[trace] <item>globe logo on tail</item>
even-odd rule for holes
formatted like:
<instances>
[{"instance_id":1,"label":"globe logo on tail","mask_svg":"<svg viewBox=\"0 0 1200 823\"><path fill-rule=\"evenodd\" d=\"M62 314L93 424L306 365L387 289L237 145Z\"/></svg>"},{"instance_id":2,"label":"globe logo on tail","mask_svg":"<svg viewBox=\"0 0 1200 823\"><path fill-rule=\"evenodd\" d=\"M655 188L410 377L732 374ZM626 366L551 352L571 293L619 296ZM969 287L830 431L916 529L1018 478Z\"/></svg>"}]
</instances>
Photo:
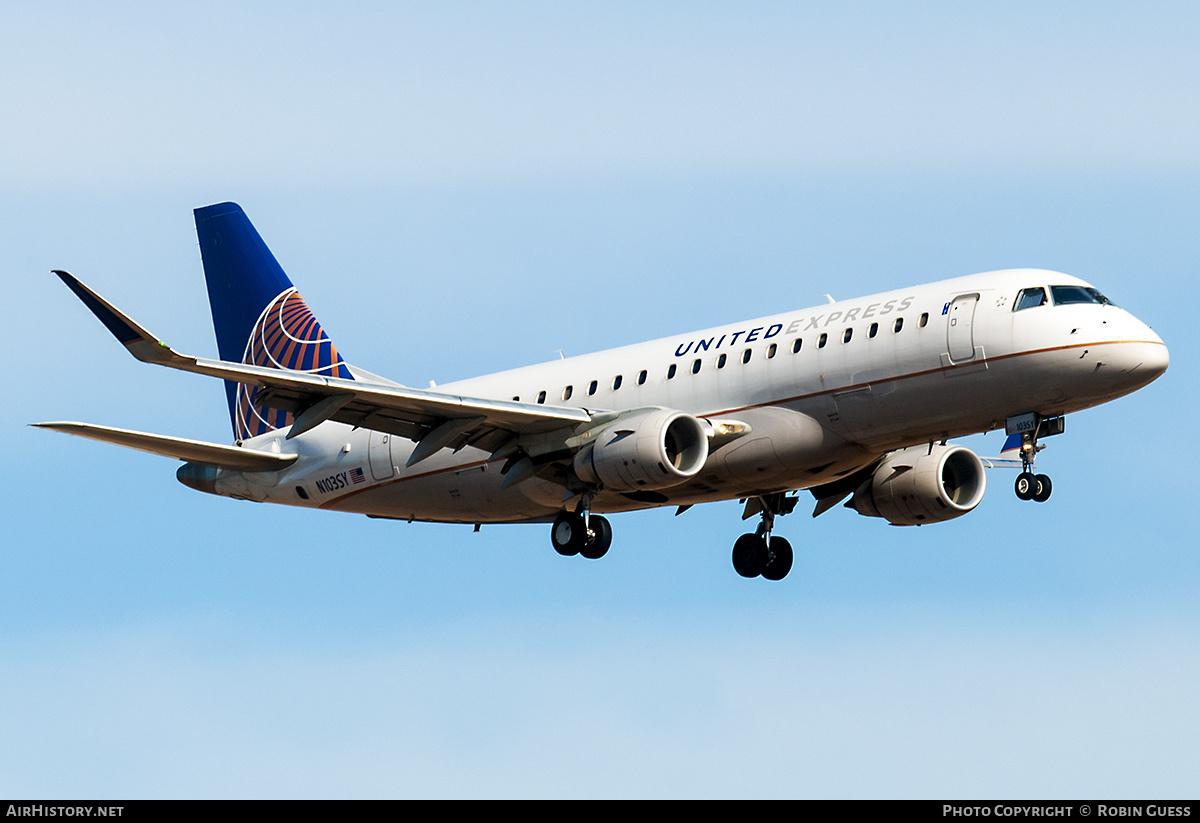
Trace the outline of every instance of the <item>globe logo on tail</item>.
<instances>
[{"instance_id":1,"label":"globe logo on tail","mask_svg":"<svg viewBox=\"0 0 1200 823\"><path fill-rule=\"evenodd\" d=\"M337 350L298 292L293 288L284 291L268 304L257 321L248 339L242 363L252 365L348 379L354 379ZM291 425L294 417L290 412L258 405L259 387L242 383L237 386L235 425L238 439L242 440Z\"/></svg>"}]
</instances>

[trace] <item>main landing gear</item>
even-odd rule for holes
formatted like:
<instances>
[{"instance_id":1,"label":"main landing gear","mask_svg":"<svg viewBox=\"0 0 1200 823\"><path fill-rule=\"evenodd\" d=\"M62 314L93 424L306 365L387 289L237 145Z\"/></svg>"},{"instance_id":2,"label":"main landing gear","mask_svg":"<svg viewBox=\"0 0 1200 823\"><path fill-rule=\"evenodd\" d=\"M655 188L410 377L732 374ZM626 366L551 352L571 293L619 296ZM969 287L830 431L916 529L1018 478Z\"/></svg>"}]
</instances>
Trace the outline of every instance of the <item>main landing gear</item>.
<instances>
[{"instance_id":1,"label":"main landing gear","mask_svg":"<svg viewBox=\"0 0 1200 823\"><path fill-rule=\"evenodd\" d=\"M1038 452L1046 446L1038 444L1039 436L1049 436L1062 433L1064 429L1064 417L1045 418L1033 413L1012 418L1007 421L1008 434L1021 434L1020 456L1022 463L1022 471L1018 476L1014 485L1016 496L1022 500L1032 500L1036 502L1046 502L1052 493L1052 483L1047 475L1034 473L1034 460Z\"/></svg>"},{"instance_id":2,"label":"main landing gear","mask_svg":"<svg viewBox=\"0 0 1200 823\"><path fill-rule=\"evenodd\" d=\"M562 511L554 520L551 531L552 544L558 553L565 556L581 555L589 559L598 559L604 556L610 547L612 539L612 529L607 519L599 515L591 514L585 509L579 512Z\"/></svg>"},{"instance_id":3,"label":"main landing gear","mask_svg":"<svg viewBox=\"0 0 1200 823\"><path fill-rule=\"evenodd\" d=\"M794 553L790 543L784 538L771 535L775 518L791 513L799 500L782 492L747 498L743 520L758 514L762 518L755 532L742 535L734 544L732 555L733 565L738 574L746 578L761 577L770 580L782 580L793 566ZM551 529L551 541L554 548L560 555L569 556L580 555L589 559L598 559L606 554L612 542L612 530L607 518L589 512L590 496L585 495L575 511L562 511L555 517Z\"/></svg>"},{"instance_id":4,"label":"main landing gear","mask_svg":"<svg viewBox=\"0 0 1200 823\"><path fill-rule=\"evenodd\" d=\"M761 522L754 533L741 535L735 542L732 553L732 561L735 569L739 575L749 578L760 576L770 580L782 580L792 568L794 555L790 543L785 539L771 534L776 516L782 516L791 512L797 503L797 498L777 493L747 499L744 520L756 513L761 513Z\"/></svg>"}]
</instances>

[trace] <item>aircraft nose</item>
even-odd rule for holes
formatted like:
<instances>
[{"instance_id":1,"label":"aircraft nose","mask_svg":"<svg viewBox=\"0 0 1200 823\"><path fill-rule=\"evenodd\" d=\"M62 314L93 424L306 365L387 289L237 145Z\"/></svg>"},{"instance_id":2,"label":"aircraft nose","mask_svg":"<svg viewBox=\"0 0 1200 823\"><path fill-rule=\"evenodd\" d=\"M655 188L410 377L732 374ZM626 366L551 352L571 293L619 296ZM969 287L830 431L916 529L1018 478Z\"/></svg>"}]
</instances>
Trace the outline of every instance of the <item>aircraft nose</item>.
<instances>
[{"instance_id":1,"label":"aircraft nose","mask_svg":"<svg viewBox=\"0 0 1200 823\"><path fill-rule=\"evenodd\" d=\"M1135 368L1149 382L1155 379L1165 372L1169 364L1169 350L1160 336L1139 320L1141 334L1136 338L1142 343L1139 353L1142 359Z\"/></svg>"},{"instance_id":2,"label":"aircraft nose","mask_svg":"<svg viewBox=\"0 0 1200 823\"><path fill-rule=\"evenodd\" d=\"M1165 372L1169 364L1169 350L1160 337L1140 321L1136 321L1137 329L1131 329L1125 340L1118 346L1119 352L1113 359L1113 365L1139 387L1149 384Z\"/></svg>"},{"instance_id":3,"label":"aircraft nose","mask_svg":"<svg viewBox=\"0 0 1200 823\"><path fill-rule=\"evenodd\" d=\"M1148 342L1144 349L1144 360L1135 368L1146 377L1148 382L1157 378L1167 370L1169 363L1169 351L1165 344L1155 335L1156 342Z\"/></svg>"}]
</instances>

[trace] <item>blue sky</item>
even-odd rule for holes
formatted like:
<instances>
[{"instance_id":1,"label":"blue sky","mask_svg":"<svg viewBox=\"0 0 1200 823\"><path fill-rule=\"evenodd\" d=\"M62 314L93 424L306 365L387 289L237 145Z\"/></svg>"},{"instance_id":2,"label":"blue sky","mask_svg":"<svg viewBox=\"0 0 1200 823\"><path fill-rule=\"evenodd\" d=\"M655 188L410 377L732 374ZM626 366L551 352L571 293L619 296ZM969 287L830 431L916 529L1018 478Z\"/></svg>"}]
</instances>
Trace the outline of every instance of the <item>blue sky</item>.
<instances>
[{"instance_id":1,"label":"blue sky","mask_svg":"<svg viewBox=\"0 0 1200 823\"><path fill-rule=\"evenodd\" d=\"M1200 15L1189 3L1012 5L990 9L941 4L377 4L215 3L196 8L118 2L99 12L70 3L8 3L0 33L0 312L21 345L4 370L4 538L0 556L0 795L52 797L435 796L1195 797L1200 734L1194 429L1200 146ZM47 270L66 267L184 352L215 354L191 208L224 200L240 201L350 362L418 386L818 303L977 271L1031 265L1077 273L1152 325L1171 347L1172 367L1157 383L1117 403L1072 416L1038 463L1056 482L1050 504L1019 504L1008 473L993 472L980 509L952 523L902 530L839 508L812 520L805 502L778 526L798 550L795 569L781 585L737 578L728 549L743 527L737 502L614 516L614 549L598 563L557 557L543 527L439 527L261 506L200 495L175 482L173 462L27 428L34 420L75 419L224 442L230 435L219 383L136 364ZM993 454L1003 439L994 433L969 444Z\"/></svg>"}]
</instances>

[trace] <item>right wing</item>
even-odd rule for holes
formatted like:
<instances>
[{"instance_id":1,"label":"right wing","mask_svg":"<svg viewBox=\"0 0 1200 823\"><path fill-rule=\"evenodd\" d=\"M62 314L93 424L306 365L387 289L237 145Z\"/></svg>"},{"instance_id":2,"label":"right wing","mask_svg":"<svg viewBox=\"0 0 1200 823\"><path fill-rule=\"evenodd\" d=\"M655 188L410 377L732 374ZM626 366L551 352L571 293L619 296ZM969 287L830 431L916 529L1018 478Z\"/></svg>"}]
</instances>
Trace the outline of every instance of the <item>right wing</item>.
<instances>
[{"instance_id":1,"label":"right wing","mask_svg":"<svg viewBox=\"0 0 1200 823\"><path fill-rule=\"evenodd\" d=\"M995 457L979 457L986 468L1024 468L1024 463L1020 456L1022 438L1021 434L1013 434L1007 438L999 456Z\"/></svg>"},{"instance_id":2,"label":"right wing","mask_svg":"<svg viewBox=\"0 0 1200 823\"><path fill-rule=\"evenodd\" d=\"M259 472L280 470L292 464L299 457L294 454L279 454L231 446L76 422L49 422L32 424L34 426L199 464L242 471Z\"/></svg>"}]
</instances>

